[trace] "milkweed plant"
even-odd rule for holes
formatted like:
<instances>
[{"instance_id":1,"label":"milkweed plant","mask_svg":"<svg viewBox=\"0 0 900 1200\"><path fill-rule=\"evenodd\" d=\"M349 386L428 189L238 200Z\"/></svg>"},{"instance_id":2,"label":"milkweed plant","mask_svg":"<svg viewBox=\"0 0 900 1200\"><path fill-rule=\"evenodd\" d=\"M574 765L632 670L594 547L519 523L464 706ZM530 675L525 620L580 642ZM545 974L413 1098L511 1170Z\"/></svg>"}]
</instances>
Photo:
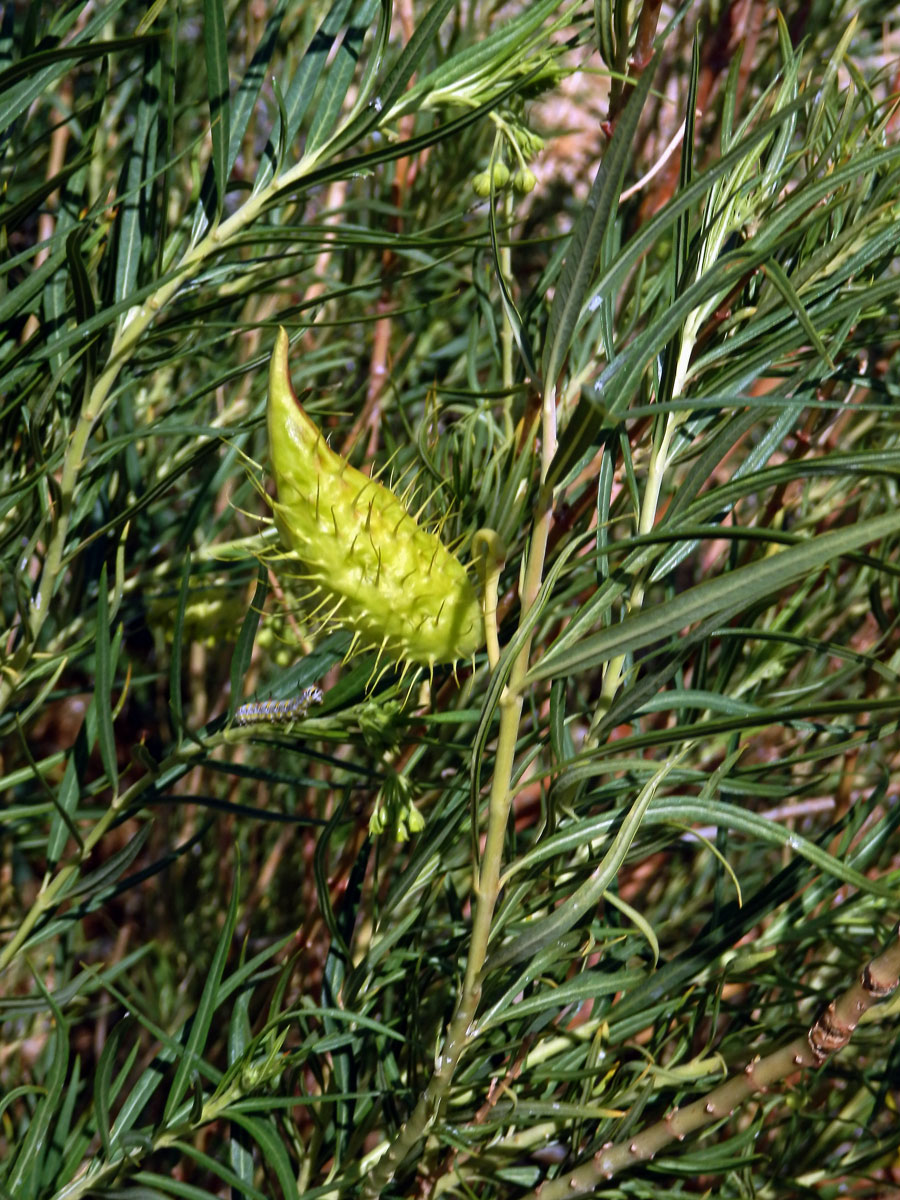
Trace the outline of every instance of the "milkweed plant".
<instances>
[{"instance_id":1,"label":"milkweed plant","mask_svg":"<svg viewBox=\"0 0 900 1200\"><path fill-rule=\"evenodd\" d=\"M897 22L872 6L612 3L459 4L189 0L183 5L63 2L0 9L2 492L2 873L0 877L0 1198L453 1197L889 1195L898 1175L898 672L900 164Z\"/></svg>"}]
</instances>

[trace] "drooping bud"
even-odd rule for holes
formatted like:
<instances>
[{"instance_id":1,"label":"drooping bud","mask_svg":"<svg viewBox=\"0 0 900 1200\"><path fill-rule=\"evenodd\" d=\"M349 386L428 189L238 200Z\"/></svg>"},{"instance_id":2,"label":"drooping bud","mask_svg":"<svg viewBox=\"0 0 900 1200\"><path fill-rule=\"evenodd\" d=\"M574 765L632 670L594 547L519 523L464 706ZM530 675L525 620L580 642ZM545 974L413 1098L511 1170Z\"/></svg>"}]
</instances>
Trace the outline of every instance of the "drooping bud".
<instances>
[{"instance_id":1,"label":"drooping bud","mask_svg":"<svg viewBox=\"0 0 900 1200\"><path fill-rule=\"evenodd\" d=\"M473 177L472 182L473 189L479 197L486 198L491 194L492 183L495 191L503 189L509 181L510 175L509 168L501 161L495 161L489 169L479 173Z\"/></svg>"},{"instance_id":2,"label":"drooping bud","mask_svg":"<svg viewBox=\"0 0 900 1200\"><path fill-rule=\"evenodd\" d=\"M515 190L521 194L527 194L534 190L537 182L536 177L532 171L528 168L520 168L513 174L513 186Z\"/></svg>"}]
</instances>

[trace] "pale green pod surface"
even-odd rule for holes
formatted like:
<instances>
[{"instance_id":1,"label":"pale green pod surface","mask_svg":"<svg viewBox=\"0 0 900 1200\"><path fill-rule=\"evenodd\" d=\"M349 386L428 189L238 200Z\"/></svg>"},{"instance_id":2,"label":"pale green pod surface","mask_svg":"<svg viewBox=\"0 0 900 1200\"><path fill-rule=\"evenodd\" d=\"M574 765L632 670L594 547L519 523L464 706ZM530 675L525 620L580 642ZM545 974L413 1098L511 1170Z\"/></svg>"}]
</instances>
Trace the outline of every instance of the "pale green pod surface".
<instances>
[{"instance_id":1,"label":"pale green pod surface","mask_svg":"<svg viewBox=\"0 0 900 1200\"><path fill-rule=\"evenodd\" d=\"M271 463L278 494L273 513L283 542L303 561L311 584L319 589L326 604L333 596L334 619L356 632L362 644L378 647L397 661L407 660L428 666L472 657L485 641L479 600L462 564L433 533L421 528L390 489L362 474L329 448L321 432L300 406L290 381L287 332L280 328L270 364L268 407L268 431Z\"/></svg>"}]
</instances>

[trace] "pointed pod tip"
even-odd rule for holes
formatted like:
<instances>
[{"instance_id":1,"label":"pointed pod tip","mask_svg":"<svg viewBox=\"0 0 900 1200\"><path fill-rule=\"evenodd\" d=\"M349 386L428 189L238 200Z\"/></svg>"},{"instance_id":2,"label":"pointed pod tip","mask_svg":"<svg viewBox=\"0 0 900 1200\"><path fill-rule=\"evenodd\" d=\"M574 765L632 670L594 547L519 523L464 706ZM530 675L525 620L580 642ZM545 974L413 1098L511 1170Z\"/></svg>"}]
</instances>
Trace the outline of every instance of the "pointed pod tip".
<instances>
[{"instance_id":1,"label":"pointed pod tip","mask_svg":"<svg viewBox=\"0 0 900 1200\"><path fill-rule=\"evenodd\" d=\"M305 412L297 396L291 380L289 357L290 346L287 331L279 326L269 365L267 417L270 451L277 483L281 474L290 469L291 461L300 446L312 447L320 436L318 429Z\"/></svg>"},{"instance_id":2,"label":"pointed pod tip","mask_svg":"<svg viewBox=\"0 0 900 1200\"><path fill-rule=\"evenodd\" d=\"M283 401L289 397L296 403L296 396L291 381L289 363L289 338L287 332L283 326L279 326L270 362L269 377L269 390L270 400L279 400Z\"/></svg>"}]
</instances>

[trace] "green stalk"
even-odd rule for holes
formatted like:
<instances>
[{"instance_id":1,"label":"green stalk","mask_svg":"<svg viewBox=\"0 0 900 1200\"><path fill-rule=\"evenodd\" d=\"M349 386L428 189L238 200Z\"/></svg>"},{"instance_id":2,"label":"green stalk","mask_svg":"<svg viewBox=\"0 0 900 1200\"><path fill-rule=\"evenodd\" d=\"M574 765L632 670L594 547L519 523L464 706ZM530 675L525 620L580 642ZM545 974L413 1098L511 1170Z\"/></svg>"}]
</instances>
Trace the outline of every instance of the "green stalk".
<instances>
[{"instance_id":1,"label":"green stalk","mask_svg":"<svg viewBox=\"0 0 900 1200\"><path fill-rule=\"evenodd\" d=\"M509 680L500 697L500 723L488 810L488 824L484 851L474 887L475 908L463 987L436 1063L435 1072L402 1130L371 1170L360 1194L366 1198L377 1197L393 1180L396 1170L438 1117L463 1054L477 1039L476 1015L482 992L482 973L499 893L504 844L513 796L512 781L524 696L523 683L528 667L533 637L528 635L514 662ZM520 628L536 599L542 580L552 513L552 488L544 484L556 447L556 392L554 388L544 391L542 410L542 449L541 482L522 592Z\"/></svg>"}]
</instances>

